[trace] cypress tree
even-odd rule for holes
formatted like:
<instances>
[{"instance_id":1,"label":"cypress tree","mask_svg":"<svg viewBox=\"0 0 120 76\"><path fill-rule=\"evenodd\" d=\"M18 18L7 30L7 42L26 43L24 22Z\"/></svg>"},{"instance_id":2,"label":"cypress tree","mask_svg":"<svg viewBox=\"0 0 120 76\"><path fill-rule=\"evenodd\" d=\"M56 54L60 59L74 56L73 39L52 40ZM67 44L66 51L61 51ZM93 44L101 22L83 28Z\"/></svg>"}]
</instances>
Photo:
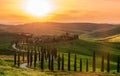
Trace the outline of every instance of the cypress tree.
<instances>
[{"instance_id":1,"label":"cypress tree","mask_svg":"<svg viewBox=\"0 0 120 76\"><path fill-rule=\"evenodd\" d=\"M23 63L25 59L25 57L24 52L22 53L23 55Z\"/></svg>"},{"instance_id":2,"label":"cypress tree","mask_svg":"<svg viewBox=\"0 0 120 76\"><path fill-rule=\"evenodd\" d=\"M108 52L107 59L107 72L110 72L110 54Z\"/></svg>"},{"instance_id":3,"label":"cypress tree","mask_svg":"<svg viewBox=\"0 0 120 76\"><path fill-rule=\"evenodd\" d=\"M54 71L54 59L52 54L51 65L51 71Z\"/></svg>"},{"instance_id":4,"label":"cypress tree","mask_svg":"<svg viewBox=\"0 0 120 76\"><path fill-rule=\"evenodd\" d=\"M49 56L48 61L48 68L50 71L51 67L50 69L51 65L51 58L49 53L49 55L48 58Z\"/></svg>"},{"instance_id":5,"label":"cypress tree","mask_svg":"<svg viewBox=\"0 0 120 76\"><path fill-rule=\"evenodd\" d=\"M117 64L117 71L119 74L120 70L120 57L118 55Z\"/></svg>"},{"instance_id":6,"label":"cypress tree","mask_svg":"<svg viewBox=\"0 0 120 76\"><path fill-rule=\"evenodd\" d=\"M40 49L39 51L38 57L39 55L38 59L39 57L39 62L41 58L40 53Z\"/></svg>"},{"instance_id":7,"label":"cypress tree","mask_svg":"<svg viewBox=\"0 0 120 76\"><path fill-rule=\"evenodd\" d=\"M36 68L37 56L37 52L35 48L34 57L34 68Z\"/></svg>"},{"instance_id":8,"label":"cypress tree","mask_svg":"<svg viewBox=\"0 0 120 76\"><path fill-rule=\"evenodd\" d=\"M104 72L104 55L102 55L102 59L101 66L101 72Z\"/></svg>"},{"instance_id":9,"label":"cypress tree","mask_svg":"<svg viewBox=\"0 0 120 76\"><path fill-rule=\"evenodd\" d=\"M30 59L30 52L28 48L27 55L27 64L29 67Z\"/></svg>"},{"instance_id":10,"label":"cypress tree","mask_svg":"<svg viewBox=\"0 0 120 76\"><path fill-rule=\"evenodd\" d=\"M60 58L60 53L58 56L58 70L60 70L60 63L61 59Z\"/></svg>"},{"instance_id":11,"label":"cypress tree","mask_svg":"<svg viewBox=\"0 0 120 76\"><path fill-rule=\"evenodd\" d=\"M16 65L16 61L17 53L15 51L14 56L14 65Z\"/></svg>"},{"instance_id":12,"label":"cypress tree","mask_svg":"<svg viewBox=\"0 0 120 76\"><path fill-rule=\"evenodd\" d=\"M86 59L86 72L88 72L88 59Z\"/></svg>"},{"instance_id":13,"label":"cypress tree","mask_svg":"<svg viewBox=\"0 0 120 76\"><path fill-rule=\"evenodd\" d=\"M80 72L82 72L82 58L80 58Z\"/></svg>"},{"instance_id":14,"label":"cypress tree","mask_svg":"<svg viewBox=\"0 0 120 76\"><path fill-rule=\"evenodd\" d=\"M45 59L47 62L47 50L48 49L44 48Z\"/></svg>"},{"instance_id":15,"label":"cypress tree","mask_svg":"<svg viewBox=\"0 0 120 76\"><path fill-rule=\"evenodd\" d=\"M77 65L77 58L75 53L74 64L74 71L77 71L77 67L76 69Z\"/></svg>"},{"instance_id":16,"label":"cypress tree","mask_svg":"<svg viewBox=\"0 0 120 76\"><path fill-rule=\"evenodd\" d=\"M44 53L42 51L41 58L41 69L43 72L44 68Z\"/></svg>"},{"instance_id":17,"label":"cypress tree","mask_svg":"<svg viewBox=\"0 0 120 76\"><path fill-rule=\"evenodd\" d=\"M96 70L96 56L94 51L93 53L93 72L97 71Z\"/></svg>"},{"instance_id":18,"label":"cypress tree","mask_svg":"<svg viewBox=\"0 0 120 76\"><path fill-rule=\"evenodd\" d=\"M20 52L18 52L18 68L20 65Z\"/></svg>"},{"instance_id":19,"label":"cypress tree","mask_svg":"<svg viewBox=\"0 0 120 76\"><path fill-rule=\"evenodd\" d=\"M36 49L35 54L35 58L37 63L38 55L37 53L38 53Z\"/></svg>"},{"instance_id":20,"label":"cypress tree","mask_svg":"<svg viewBox=\"0 0 120 76\"><path fill-rule=\"evenodd\" d=\"M31 49L30 58L30 67L32 67L33 57L33 51Z\"/></svg>"},{"instance_id":21,"label":"cypress tree","mask_svg":"<svg viewBox=\"0 0 120 76\"><path fill-rule=\"evenodd\" d=\"M62 71L64 71L64 54L62 54Z\"/></svg>"},{"instance_id":22,"label":"cypress tree","mask_svg":"<svg viewBox=\"0 0 120 76\"><path fill-rule=\"evenodd\" d=\"M70 56L71 56L69 51L68 56L68 71L72 70L71 69L70 64Z\"/></svg>"}]
</instances>

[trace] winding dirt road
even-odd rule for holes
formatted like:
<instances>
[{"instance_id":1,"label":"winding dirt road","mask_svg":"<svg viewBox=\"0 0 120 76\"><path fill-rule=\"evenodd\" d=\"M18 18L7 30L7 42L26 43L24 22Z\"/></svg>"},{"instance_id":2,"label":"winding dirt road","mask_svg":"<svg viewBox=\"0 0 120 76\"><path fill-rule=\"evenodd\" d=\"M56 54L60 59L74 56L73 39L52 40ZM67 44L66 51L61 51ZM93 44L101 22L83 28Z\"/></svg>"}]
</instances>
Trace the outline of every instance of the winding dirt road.
<instances>
[{"instance_id":1,"label":"winding dirt road","mask_svg":"<svg viewBox=\"0 0 120 76\"><path fill-rule=\"evenodd\" d=\"M27 63L22 63L24 64L20 64L20 68L27 69L31 69L32 71L32 69L27 67ZM15 49L17 51L21 50L15 47L17 46L14 44L13 43L12 48Z\"/></svg>"}]
</instances>

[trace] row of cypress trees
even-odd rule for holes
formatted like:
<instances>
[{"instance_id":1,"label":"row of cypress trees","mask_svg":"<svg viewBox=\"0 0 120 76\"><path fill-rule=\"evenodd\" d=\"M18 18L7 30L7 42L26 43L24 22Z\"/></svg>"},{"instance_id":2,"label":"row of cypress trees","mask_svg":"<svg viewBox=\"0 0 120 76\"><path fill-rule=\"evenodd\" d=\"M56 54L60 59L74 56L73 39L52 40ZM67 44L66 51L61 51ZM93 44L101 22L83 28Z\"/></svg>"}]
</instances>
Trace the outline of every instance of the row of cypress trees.
<instances>
[{"instance_id":1,"label":"row of cypress trees","mask_svg":"<svg viewBox=\"0 0 120 76\"><path fill-rule=\"evenodd\" d=\"M34 64L34 68L38 67L36 65L38 60L40 63L40 68L43 72L45 68L44 69L45 64L44 66L45 62L45 56L44 52L39 51L37 52L36 48L34 52L33 51L29 51L28 49L27 53L23 52L15 52L14 57L14 65L16 65L20 66L21 60L20 62L21 58L20 60L21 56L23 57L22 59L24 63L25 61L25 56L27 56L27 62L29 67L32 67L33 62ZM58 60L57 61L57 66L59 71L60 70L65 71L65 65L64 61L65 63L64 59L65 61L64 56L64 52L63 54L59 54L58 53L57 58L56 60L54 56L49 54L49 55L46 62L48 63L48 68L50 71L54 71L55 70L54 67L55 67L54 65L54 61ZM83 59L81 57L79 62L77 62L77 56L75 53L74 58L74 64L73 68L74 66L74 71L77 71L78 63L80 64L79 67L81 69L79 69L81 73L83 70L83 61L82 63ZM71 54L70 52L68 53L67 70L70 71L71 71ZM93 68L93 72L96 72L96 54L94 51L93 56L93 62L92 60ZM104 61L105 63L105 59L104 55L102 55L101 60L101 72L104 72L105 65ZM110 55L108 52L107 57L107 72L110 72ZM120 57L118 57L117 60L117 72L119 72L120 70ZM89 61L90 60L86 59L86 72L90 71L89 70Z\"/></svg>"}]
</instances>

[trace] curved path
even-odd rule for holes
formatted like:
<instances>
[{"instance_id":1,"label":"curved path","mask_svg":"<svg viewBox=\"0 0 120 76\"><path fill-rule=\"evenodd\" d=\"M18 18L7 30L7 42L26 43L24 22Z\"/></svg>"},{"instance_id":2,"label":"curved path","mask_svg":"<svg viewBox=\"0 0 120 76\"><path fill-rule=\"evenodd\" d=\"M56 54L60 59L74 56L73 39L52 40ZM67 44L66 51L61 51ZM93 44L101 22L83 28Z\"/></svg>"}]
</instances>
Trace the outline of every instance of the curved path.
<instances>
[{"instance_id":1,"label":"curved path","mask_svg":"<svg viewBox=\"0 0 120 76\"><path fill-rule=\"evenodd\" d=\"M14 44L13 43L12 48L15 49L17 51L19 51L19 49L15 47L17 46Z\"/></svg>"},{"instance_id":2,"label":"curved path","mask_svg":"<svg viewBox=\"0 0 120 76\"><path fill-rule=\"evenodd\" d=\"M20 68L29 69L34 70L32 69L27 67L27 63L22 63L24 64L20 64ZM13 43L12 48L15 49L17 51L21 50L15 47L17 46L14 44Z\"/></svg>"}]
</instances>

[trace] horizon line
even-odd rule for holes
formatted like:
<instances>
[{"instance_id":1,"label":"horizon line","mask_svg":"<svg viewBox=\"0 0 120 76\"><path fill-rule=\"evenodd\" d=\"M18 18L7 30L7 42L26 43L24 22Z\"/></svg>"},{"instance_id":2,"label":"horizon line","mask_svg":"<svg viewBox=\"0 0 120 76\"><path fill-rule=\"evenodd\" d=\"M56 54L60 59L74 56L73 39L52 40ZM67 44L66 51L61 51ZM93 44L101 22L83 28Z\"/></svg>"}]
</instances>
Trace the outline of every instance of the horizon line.
<instances>
[{"instance_id":1,"label":"horizon line","mask_svg":"<svg viewBox=\"0 0 120 76\"><path fill-rule=\"evenodd\" d=\"M61 22L57 21L59 22L55 21L48 21L44 22L25 22L21 23L23 22L19 23L0 23L0 25L22 25L26 24L39 23L67 23L65 24L69 23L73 24L72 23L78 24L76 23L80 23L83 24L81 23L86 24L106 24L119 25L120 23L114 23L102 22Z\"/></svg>"}]
</instances>

